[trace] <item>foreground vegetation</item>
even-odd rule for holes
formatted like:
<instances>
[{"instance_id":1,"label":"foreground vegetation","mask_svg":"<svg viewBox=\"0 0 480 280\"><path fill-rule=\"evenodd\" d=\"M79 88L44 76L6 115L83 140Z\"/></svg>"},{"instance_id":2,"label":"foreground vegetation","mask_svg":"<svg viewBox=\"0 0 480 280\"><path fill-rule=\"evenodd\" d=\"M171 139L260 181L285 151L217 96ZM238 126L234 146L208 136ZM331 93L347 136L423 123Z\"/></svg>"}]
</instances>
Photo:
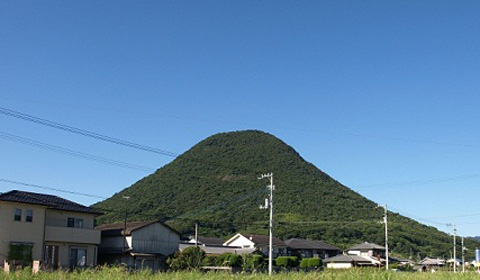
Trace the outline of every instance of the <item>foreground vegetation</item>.
<instances>
[{"instance_id":1,"label":"foreground vegetation","mask_svg":"<svg viewBox=\"0 0 480 280\"><path fill-rule=\"evenodd\" d=\"M153 273L148 270L133 272L129 272L121 267L115 267L111 268L104 267L96 269L86 270L71 272L66 271L42 272L33 276L30 270L25 270L14 272L7 274L0 272L0 279L33 279L46 280L89 279L107 279L114 280L119 279L124 279L181 280L193 279L220 280L226 279L237 280L243 279L248 280L265 280L269 279L282 280L318 280L367 279L394 279L405 280L416 279L420 280L435 279L478 279L479 275L473 272L468 272L464 274L454 274L450 272L425 273L417 272L390 272L374 269L327 270L320 272L289 272L275 273L272 278L264 273L244 273L210 272L206 273L195 271L171 272Z\"/></svg>"}]
</instances>

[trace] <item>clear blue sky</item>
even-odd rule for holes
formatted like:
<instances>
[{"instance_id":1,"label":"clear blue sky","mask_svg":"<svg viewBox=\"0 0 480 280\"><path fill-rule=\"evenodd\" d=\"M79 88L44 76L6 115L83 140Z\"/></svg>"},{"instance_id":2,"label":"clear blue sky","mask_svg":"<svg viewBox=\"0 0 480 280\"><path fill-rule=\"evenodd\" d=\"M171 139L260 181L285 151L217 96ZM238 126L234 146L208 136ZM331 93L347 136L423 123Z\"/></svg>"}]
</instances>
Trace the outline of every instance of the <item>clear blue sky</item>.
<instances>
[{"instance_id":1,"label":"clear blue sky","mask_svg":"<svg viewBox=\"0 0 480 280\"><path fill-rule=\"evenodd\" d=\"M182 153L207 136L220 132L254 128L270 132L294 147L303 157L341 182L378 203L388 203L396 211L416 218L421 217L441 223L457 222L460 235L480 235L480 216L431 219L435 217L480 214L480 176L422 183L398 184L393 183L447 178L480 173L480 71L480 2L476 1L434 1L4 1L0 2L0 106L138 143ZM150 173L126 169L75 158L0 139L0 178L89 193L108 197ZM0 131L100 156L156 168L170 162L170 158L105 143L0 115ZM85 204L95 203L98 199L55 193ZM15 189L42 191L2 182L0 191Z\"/></svg>"}]
</instances>

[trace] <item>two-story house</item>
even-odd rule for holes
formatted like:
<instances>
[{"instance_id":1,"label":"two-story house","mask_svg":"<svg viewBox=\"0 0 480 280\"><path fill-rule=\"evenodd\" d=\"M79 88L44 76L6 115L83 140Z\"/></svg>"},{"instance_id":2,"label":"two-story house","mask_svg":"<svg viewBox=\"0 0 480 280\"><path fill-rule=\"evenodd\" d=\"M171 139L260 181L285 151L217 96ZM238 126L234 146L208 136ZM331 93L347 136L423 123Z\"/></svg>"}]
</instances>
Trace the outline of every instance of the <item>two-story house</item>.
<instances>
[{"instance_id":1,"label":"two-story house","mask_svg":"<svg viewBox=\"0 0 480 280\"><path fill-rule=\"evenodd\" d=\"M385 247L374 243L365 242L356 245L352 247L347 250L347 254L352 255L364 256L376 258L385 258L385 254L386 252Z\"/></svg>"},{"instance_id":2,"label":"two-story house","mask_svg":"<svg viewBox=\"0 0 480 280\"><path fill-rule=\"evenodd\" d=\"M180 235L177 231L159 221L148 221L144 222L135 222L108 224L95 227L102 232L102 237L101 244L99 248L99 264L126 264L127 267L136 269L143 268L148 268L156 270L161 268L167 256L179 251Z\"/></svg>"},{"instance_id":3,"label":"two-story house","mask_svg":"<svg viewBox=\"0 0 480 280\"><path fill-rule=\"evenodd\" d=\"M0 264L7 260L28 263L34 260L40 260L47 268L70 267L80 267L96 265L97 259L97 246L100 242L101 235L99 231L94 229L94 217L102 213L89 207L52 195L13 190L0 195Z\"/></svg>"},{"instance_id":4,"label":"two-story house","mask_svg":"<svg viewBox=\"0 0 480 280\"><path fill-rule=\"evenodd\" d=\"M339 255L329 258L325 259L325 264L326 262L328 268L348 268L358 266L379 266L383 265L386 261L385 257L386 253L385 247L374 243L365 242L356 245L348 249L346 254ZM389 258L391 263L394 259Z\"/></svg>"},{"instance_id":5,"label":"two-story house","mask_svg":"<svg viewBox=\"0 0 480 280\"><path fill-rule=\"evenodd\" d=\"M269 247L269 236L260 235L252 234L244 234L238 233L223 244L225 246L240 247L238 248L250 249L254 248L256 251L260 252L265 255L268 255ZM287 255L287 245L281 240L277 238L273 237L273 257L275 258L279 256L283 256Z\"/></svg>"}]
</instances>

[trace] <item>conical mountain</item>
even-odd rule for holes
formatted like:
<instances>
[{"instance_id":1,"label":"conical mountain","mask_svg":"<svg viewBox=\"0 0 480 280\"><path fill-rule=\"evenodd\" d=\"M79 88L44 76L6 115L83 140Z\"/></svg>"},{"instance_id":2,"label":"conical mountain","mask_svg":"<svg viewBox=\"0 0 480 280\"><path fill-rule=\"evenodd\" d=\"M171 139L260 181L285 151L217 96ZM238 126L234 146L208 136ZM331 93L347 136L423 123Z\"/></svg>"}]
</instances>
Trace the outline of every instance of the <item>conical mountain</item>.
<instances>
[{"instance_id":1,"label":"conical mountain","mask_svg":"<svg viewBox=\"0 0 480 280\"><path fill-rule=\"evenodd\" d=\"M161 219L183 233L191 233L196 222L200 223L200 234L212 236L227 237L237 232L267 234L268 212L259 208L268 194L268 180L257 180L260 174L273 171L275 188L274 204L275 214L275 236L282 238L299 237L321 239L341 247L346 247L355 243L366 241L384 244L384 229L381 222L383 210L378 208L376 203L347 188L313 165L305 161L295 150L273 135L259 131L251 130L216 134L202 141L167 165L108 199L95 205L107 213L97 221L102 223L122 220L127 210L129 220L142 220ZM390 247L392 251L406 255L415 254L437 256L447 255L450 251L452 241L450 236L434 228L423 225L413 220L394 213L389 213ZM467 239L467 246L480 246L478 242ZM122 197L129 196L128 202Z\"/></svg>"}]
</instances>

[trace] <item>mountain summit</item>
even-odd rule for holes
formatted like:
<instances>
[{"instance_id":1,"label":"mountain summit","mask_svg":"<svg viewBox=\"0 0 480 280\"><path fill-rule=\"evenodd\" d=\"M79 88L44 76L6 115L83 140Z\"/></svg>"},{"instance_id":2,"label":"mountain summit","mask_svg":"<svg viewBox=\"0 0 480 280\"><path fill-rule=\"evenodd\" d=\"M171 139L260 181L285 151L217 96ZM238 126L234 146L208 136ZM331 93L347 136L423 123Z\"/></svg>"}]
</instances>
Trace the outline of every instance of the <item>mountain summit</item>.
<instances>
[{"instance_id":1,"label":"mountain summit","mask_svg":"<svg viewBox=\"0 0 480 280\"><path fill-rule=\"evenodd\" d=\"M274 198L275 237L284 238L300 237L304 238L321 239L341 247L365 241L384 244L384 229L381 223L383 210L378 208L376 203L369 200L338 182L312 164L306 161L291 147L271 134L254 130L218 134L208 137L168 164L108 199L95 205L107 213L98 219L99 223L122 221L127 210L129 220L142 220L161 219L179 231L185 233L191 233L195 223L200 223L200 235L224 237L231 236L238 231L243 232L264 234L268 232L268 211L258 209L268 195L267 180L258 180L259 174L273 172L275 189ZM389 212L390 247L392 251L406 255L415 254L434 256L447 255L451 248L451 237L433 227L426 226L406 217ZM467 240L466 245L480 246L478 242ZM122 197L129 196L128 202Z\"/></svg>"}]
</instances>

